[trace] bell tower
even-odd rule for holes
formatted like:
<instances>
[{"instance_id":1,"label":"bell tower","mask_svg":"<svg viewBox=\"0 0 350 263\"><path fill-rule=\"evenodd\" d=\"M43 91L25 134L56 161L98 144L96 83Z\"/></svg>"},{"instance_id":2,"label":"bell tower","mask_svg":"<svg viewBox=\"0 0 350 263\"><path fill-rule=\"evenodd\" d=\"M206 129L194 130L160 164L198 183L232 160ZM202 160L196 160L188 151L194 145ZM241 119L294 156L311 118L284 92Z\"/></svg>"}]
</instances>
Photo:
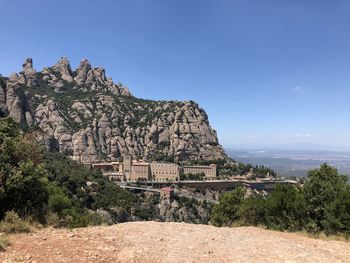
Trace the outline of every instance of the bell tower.
<instances>
[{"instance_id":1,"label":"bell tower","mask_svg":"<svg viewBox=\"0 0 350 263\"><path fill-rule=\"evenodd\" d=\"M129 177L131 173L132 163L132 157L129 155L124 155L124 172L127 179L129 179Z\"/></svg>"}]
</instances>

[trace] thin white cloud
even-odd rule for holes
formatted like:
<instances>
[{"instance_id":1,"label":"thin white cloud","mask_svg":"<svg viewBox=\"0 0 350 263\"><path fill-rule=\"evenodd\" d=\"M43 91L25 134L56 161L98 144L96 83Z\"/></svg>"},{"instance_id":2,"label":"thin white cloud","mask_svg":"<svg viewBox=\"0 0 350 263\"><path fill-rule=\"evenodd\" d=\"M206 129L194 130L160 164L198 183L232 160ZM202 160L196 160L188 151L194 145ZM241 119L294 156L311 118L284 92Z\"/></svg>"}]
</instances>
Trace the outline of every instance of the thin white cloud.
<instances>
[{"instance_id":1,"label":"thin white cloud","mask_svg":"<svg viewBox=\"0 0 350 263\"><path fill-rule=\"evenodd\" d=\"M282 134L276 135L276 138L305 138L312 137L312 134L308 133L298 133L294 134Z\"/></svg>"},{"instance_id":2,"label":"thin white cloud","mask_svg":"<svg viewBox=\"0 0 350 263\"><path fill-rule=\"evenodd\" d=\"M313 136L309 133L304 133L306 134L295 134L294 137L311 137Z\"/></svg>"},{"instance_id":3,"label":"thin white cloud","mask_svg":"<svg viewBox=\"0 0 350 263\"><path fill-rule=\"evenodd\" d=\"M294 91L298 91L303 89L299 86L294 87L291 89Z\"/></svg>"}]
</instances>

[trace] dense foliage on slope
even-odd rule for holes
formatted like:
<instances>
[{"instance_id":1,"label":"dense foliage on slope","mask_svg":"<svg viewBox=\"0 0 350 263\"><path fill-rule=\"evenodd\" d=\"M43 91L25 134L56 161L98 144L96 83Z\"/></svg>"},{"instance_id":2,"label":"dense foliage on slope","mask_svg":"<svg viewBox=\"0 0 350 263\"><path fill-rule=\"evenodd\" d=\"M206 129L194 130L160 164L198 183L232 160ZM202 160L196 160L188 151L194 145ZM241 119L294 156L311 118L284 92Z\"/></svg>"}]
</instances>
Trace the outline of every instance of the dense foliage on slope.
<instances>
[{"instance_id":1,"label":"dense foliage on slope","mask_svg":"<svg viewBox=\"0 0 350 263\"><path fill-rule=\"evenodd\" d=\"M158 194L134 194L122 189L106 178L98 171L90 170L90 168L72 160L60 153L50 153L37 144L30 133L24 134L20 132L18 124L10 118L0 118L0 220L2 220L9 211L14 211L22 218L31 218L35 221L45 224L74 227L105 223L110 224L120 222L146 220L169 221L200 223L209 223L211 204L201 203L193 199L178 196L170 205L166 200L160 198Z\"/></svg>"},{"instance_id":2,"label":"dense foliage on slope","mask_svg":"<svg viewBox=\"0 0 350 263\"><path fill-rule=\"evenodd\" d=\"M252 225L262 225L273 229L294 231L299 230L305 230L311 232L324 232L328 234L332 234L343 233L348 236L350 235L350 187L347 183L347 177L338 173L337 169L324 163L319 169L310 170L308 174L308 179L303 187L297 187L285 185L281 185L277 186L276 190L266 197L255 194L247 196L245 189L239 188L231 192L225 193L221 198L219 204L214 206L211 218L213 224L218 226L235 224Z\"/></svg>"},{"instance_id":3,"label":"dense foliage on slope","mask_svg":"<svg viewBox=\"0 0 350 263\"><path fill-rule=\"evenodd\" d=\"M110 182L99 173L73 161L61 154L47 152L27 136L20 135L18 125L11 118L0 119L0 219L2 219L7 211L13 210L23 217L31 216L35 220L44 223L55 218L58 224L73 226L82 226L90 224L100 224L102 219L93 211L99 209L109 209L128 210L137 200L135 196Z\"/></svg>"}]
</instances>

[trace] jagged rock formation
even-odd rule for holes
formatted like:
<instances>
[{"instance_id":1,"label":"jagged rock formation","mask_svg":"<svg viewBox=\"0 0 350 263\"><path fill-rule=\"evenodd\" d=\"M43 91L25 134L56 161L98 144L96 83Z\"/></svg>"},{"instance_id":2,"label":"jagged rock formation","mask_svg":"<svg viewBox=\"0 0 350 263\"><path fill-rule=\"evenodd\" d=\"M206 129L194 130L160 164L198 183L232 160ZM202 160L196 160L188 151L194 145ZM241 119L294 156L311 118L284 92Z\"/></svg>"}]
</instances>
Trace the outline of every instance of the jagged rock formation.
<instances>
[{"instance_id":1,"label":"jagged rock formation","mask_svg":"<svg viewBox=\"0 0 350 263\"><path fill-rule=\"evenodd\" d=\"M161 198L160 199L158 194L153 194L146 197L140 198L141 202L134 204L131 208L129 213L122 209L117 209L113 208L108 211L107 210L99 209L95 212L102 217L105 222L112 224L134 221L150 221L148 220L164 222L180 222L200 224L208 224L210 220L210 212L213 206L213 204L201 201L199 202L192 198L185 198L177 200L172 200L170 203L167 199Z\"/></svg>"},{"instance_id":2,"label":"jagged rock formation","mask_svg":"<svg viewBox=\"0 0 350 263\"><path fill-rule=\"evenodd\" d=\"M206 224L210 221L210 216L209 209L200 205L192 205L191 209L182 204L180 205L175 199L170 205L166 200L162 200L158 205L159 213L159 217L160 221L165 222L181 222L201 224Z\"/></svg>"},{"instance_id":3,"label":"jagged rock formation","mask_svg":"<svg viewBox=\"0 0 350 263\"><path fill-rule=\"evenodd\" d=\"M23 63L23 71L13 74L8 78L0 77L0 116L11 116L24 127L37 127L39 131L35 132L39 141L43 141L48 148L56 148L76 160L83 162L94 162L102 160L115 160L125 154L129 154L135 157L156 158L160 159L167 158L178 160L201 159L209 160L227 157L218 142L216 132L210 127L207 115L197 104L192 101L179 102L175 101L152 101L139 99L132 96L128 88L107 78L103 68L93 68L86 59L82 60L79 67L73 72L67 58L62 57L57 64L37 72L33 68L33 61L29 58Z\"/></svg>"},{"instance_id":4,"label":"jagged rock formation","mask_svg":"<svg viewBox=\"0 0 350 263\"><path fill-rule=\"evenodd\" d=\"M7 107L6 104L6 91L4 82L0 79L0 117L6 116L8 113Z\"/></svg>"},{"instance_id":5,"label":"jagged rock formation","mask_svg":"<svg viewBox=\"0 0 350 263\"><path fill-rule=\"evenodd\" d=\"M2 91L0 91L0 115L7 115L15 119L18 123L22 124L26 124L30 127L34 123L32 103L32 96L30 92L23 89L21 85L26 84L25 74L21 72L19 75L15 73L11 75L9 79L7 80L6 85L2 85Z\"/></svg>"}]
</instances>

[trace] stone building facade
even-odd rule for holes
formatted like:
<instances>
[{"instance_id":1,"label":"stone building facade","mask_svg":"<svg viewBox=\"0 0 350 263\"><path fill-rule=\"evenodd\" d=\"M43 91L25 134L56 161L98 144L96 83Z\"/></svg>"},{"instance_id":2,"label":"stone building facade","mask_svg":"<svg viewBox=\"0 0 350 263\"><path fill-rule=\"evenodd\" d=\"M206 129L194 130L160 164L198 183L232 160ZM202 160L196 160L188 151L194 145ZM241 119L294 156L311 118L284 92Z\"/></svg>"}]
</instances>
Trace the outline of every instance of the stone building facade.
<instances>
[{"instance_id":1,"label":"stone building facade","mask_svg":"<svg viewBox=\"0 0 350 263\"><path fill-rule=\"evenodd\" d=\"M214 164L212 164L208 166L184 166L182 169L184 175L193 174L204 174L205 176L205 178L215 178L217 175L217 166Z\"/></svg>"},{"instance_id":2,"label":"stone building facade","mask_svg":"<svg viewBox=\"0 0 350 263\"><path fill-rule=\"evenodd\" d=\"M97 163L91 164L91 168L95 170L99 170L106 176L110 179L120 180L124 180L125 179L125 175L123 167L124 167L124 164L123 163L115 162L105 162L103 163Z\"/></svg>"},{"instance_id":3,"label":"stone building facade","mask_svg":"<svg viewBox=\"0 0 350 263\"><path fill-rule=\"evenodd\" d=\"M153 180L158 181L178 181L179 179L179 167L177 164L169 163L164 163L154 162L150 164L151 175Z\"/></svg>"},{"instance_id":4,"label":"stone building facade","mask_svg":"<svg viewBox=\"0 0 350 263\"><path fill-rule=\"evenodd\" d=\"M115 162L95 163L90 166L94 169L101 170L103 174L109 177L114 179L132 181L143 180L166 181L180 181L180 168L183 174L204 174L206 178L215 178L217 175L217 168L215 164L211 164L210 166L185 166L181 168L175 163L149 162L134 160L129 156L125 156L123 162Z\"/></svg>"},{"instance_id":5,"label":"stone building facade","mask_svg":"<svg viewBox=\"0 0 350 263\"><path fill-rule=\"evenodd\" d=\"M149 163L143 162L137 162L131 164L131 171L128 177L126 177L130 180L150 180L150 167Z\"/></svg>"}]
</instances>

